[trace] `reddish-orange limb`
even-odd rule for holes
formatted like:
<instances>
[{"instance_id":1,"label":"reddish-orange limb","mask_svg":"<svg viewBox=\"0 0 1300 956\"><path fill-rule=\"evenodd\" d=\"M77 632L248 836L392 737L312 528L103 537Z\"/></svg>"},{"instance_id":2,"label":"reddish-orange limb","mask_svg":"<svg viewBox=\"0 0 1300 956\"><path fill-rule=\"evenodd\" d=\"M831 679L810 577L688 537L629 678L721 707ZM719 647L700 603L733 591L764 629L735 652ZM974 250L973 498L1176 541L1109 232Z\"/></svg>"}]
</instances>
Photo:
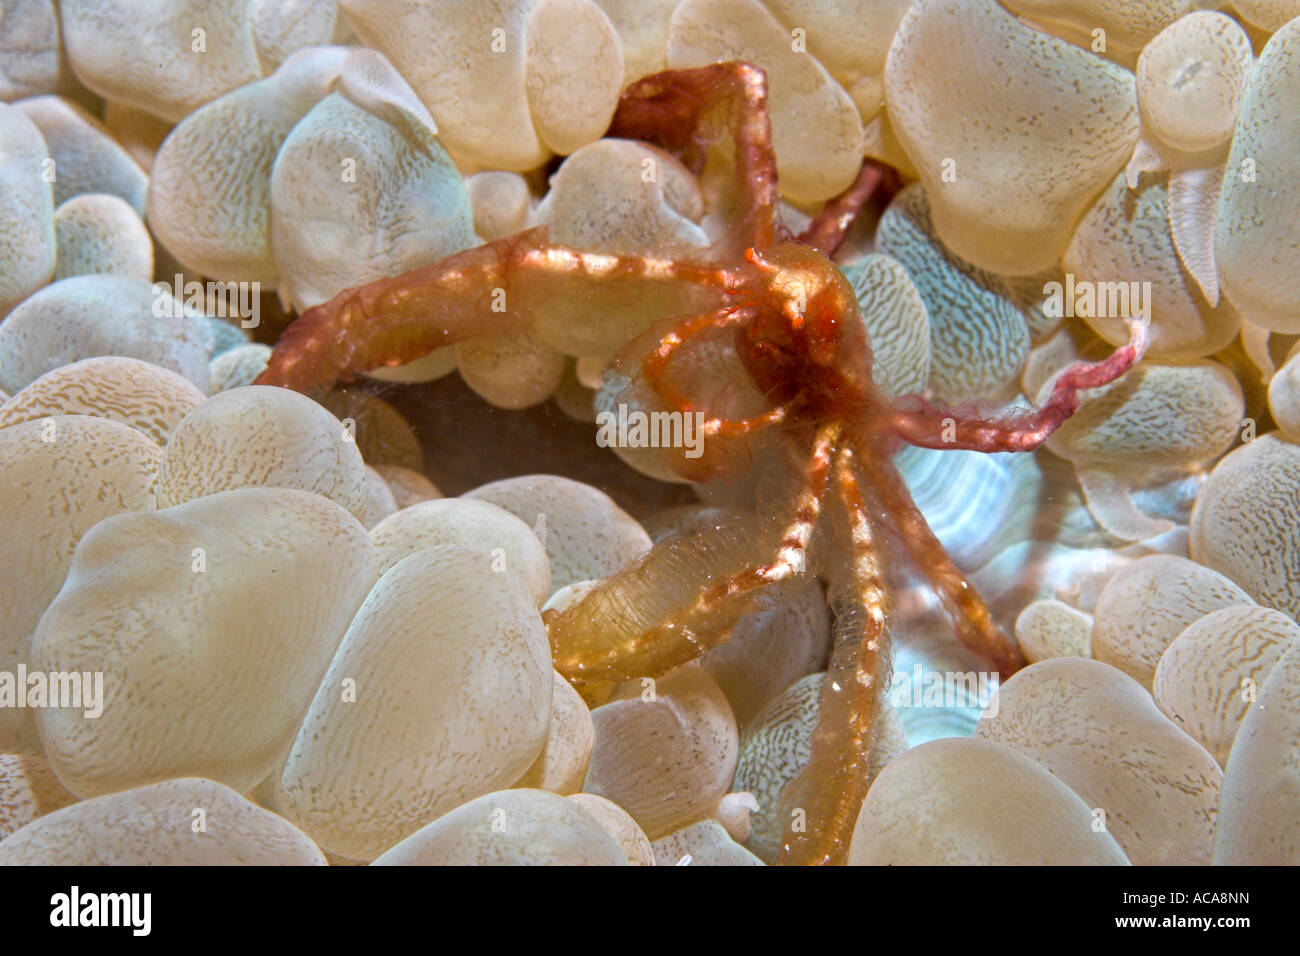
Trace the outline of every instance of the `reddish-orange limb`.
<instances>
[{"instance_id":1,"label":"reddish-orange limb","mask_svg":"<svg viewBox=\"0 0 1300 956\"><path fill-rule=\"evenodd\" d=\"M1145 321L1131 321L1130 342L1114 351L1107 359L1097 363L1077 362L1057 375L1049 400L1040 408L998 419L972 417L936 407L916 396L909 396L897 401L891 415L892 432L899 438L917 446L938 449L960 449L987 452L1028 452L1042 445L1079 407L1079 391L1101 387L1117 380L1136 364L1146 350L1148 329Z\"/></svg>"},{"instance_id":2,"label":"reddish-orange limb","mask_svg":"<svg viewBox=\"0 0 1300 956\"><path fill-rule=\"evenodd\" d=\"M962 643L989 661L1005 679L1026 664L1018 647L995 622L985 601L949 556L913 500L901 475L887 458L863 455L860 470L869 480L874 496L913 563L937 594L948 616L950 625Z\"/></svg>"},{"instance_id":3,"label":"reddish-orange limb","mask_svg":"<svg viewBox=\"0 0 1300 956\"><path fill-rule=\"evenodd\" d=\"M777 199L777 173L767 109L767 78L763 70L748 63L728 62L692 69L666 71L639 79L624 91L606 136L643 140L676 152L695 173L701 173L708 150L728 132L733 143L734 187L737 216L725 239L739 250L750 244L765 249L775 241L775 210Z\"/></svg>"},{"instance_id":4,"label":"reddish-orange limb","mask_svg":"<svg viewBox=\"0 0 1300 956\"><path fill-rule=\"evenodd\" d=\"M665 371L672 357L691 340L709 332L752 320L754 316L753 309L732 305L708 314L670 319L670 326L640 365L640 377L649 383L658 399L672 411L691 413L698 410L698 405L668 380ZM740 437L784 421L791 415L794 405L777 406L761 414L745 419L706 418L701 424L704 435L719 437Z\"/></svg>"},{"instance_id":5,"label":"reddish-orange limb","mask_svg":"<svg viewBox=\"0 0 1300 956\"><path fill-rule=\"evenodd\" d=\"M763 563L772 545L757 528L728 524L706 526L663 540L637 563L600 583L585 598L547 621L555 669L570 680L586 682L658 676L697 657L727 640L737 619L754 609L752 600L761 592L806 572L807 548L821 511L828 470L840 425L830 423L819 430L806 466L802 490L791 509L773 560Z\"/></svg>"},{"instance_id":6,"label":"reddish-orange limb","mask_svg":"<svg viewBox=\"0 0 1300 956\"><path fill-rule=\"evenodd\" d=\"M723 437L738 437L754 433L772 425L778 424L788 419L792 413L792 405L779 405L766 412L750 418L737 420L717 418L706 419L701 426L704 435Z\"/></svg>"},{"instance_id":7,"label":"reddish-orange limb","mask_svg":"<svg viewBox=\"0 0 1300 956\"><path fill-rule=\"evenodd\" d=\"M856 180L847 190L830 200L798 237L799 241L811 246L828 258L832 257L844 240L863 208L880 187L885 177L884 167L870 160L865 160Z\"/></svg>"},{"instance_id":8,"label":"reddish-orange limb","mask_svg":"<svg viewBox=\"0 0 1300 956\"><path fill-rule=\"evenodd\" d=\"M584 252L548 242L546 229L538 228L474 248L397 277L350 289L307 311L285 330L257 384L285 386L319 398L339 382L376 368L404 364L439 348L472 338L508 334L528 328L539 308L566 297L589 297L603 289L652 292L693 286L720 303L731 280L726 271L705 265L639 256Z\"/></svg>"},{"instance_id":9,"label":"reddish-orange limb","mask_svg":"<svg viewBox=\"0 0 1300 956\"><path fill-rule=\"evenodd\" d=\"M797 777L786 788L782 801L785 826L778 863L785 865L823 865L843 863L868 784L869 760L886 685L884 672L890 657L885 605L886 583L877 548L874 524L861 491L853 448L840 449L834 475L850 542L848 560L831 568L830 602L836 613L831 659L822 684L817 725L812 736L810 760Z\"/></svg>"},{"instance_id":10,"label":"reddish-orange limb","mask_svg":"<svg viewBox=\"0 0 1300 956\"><path fill-rule=\"evenodd\" d=\"M797 498L792 516L779 543L775 560L763 566L747 569L707 591L700 599L704 602L716 602L758 587L781 582L795 575L805 573L807 566L807 554L812 535L822 511L824 495L835 449L842 427L837 423L828 423L820 428L813 442L812 452L804 470L802 489Z\"/></svg>"},{"instance_id":11,"label":"reddish-orange limb","mask_svg":"<svg viewBox=\"0 0 1300 956\"><path fill-rule=\"evenodd\" d=\"M672 409L684 412L696 411L696 404L666 381L665 370L678 350L692 340L707 332L713 331L753 319L752 311L736 305L730 305L712 312L670 320L669 327L642 361L640 367L641 377L649 383L657 396Z\"/></svg>"}]
</instances>

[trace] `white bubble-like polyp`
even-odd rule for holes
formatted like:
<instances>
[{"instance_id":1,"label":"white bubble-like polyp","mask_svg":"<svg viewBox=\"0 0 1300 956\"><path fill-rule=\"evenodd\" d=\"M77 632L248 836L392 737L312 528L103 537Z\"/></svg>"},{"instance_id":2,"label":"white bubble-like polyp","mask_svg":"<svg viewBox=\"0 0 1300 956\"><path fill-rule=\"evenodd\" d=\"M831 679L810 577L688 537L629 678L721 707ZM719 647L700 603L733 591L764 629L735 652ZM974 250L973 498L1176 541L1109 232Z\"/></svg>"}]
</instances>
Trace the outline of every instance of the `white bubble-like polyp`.
<instances>
[{"instance_id":1,"label":"white bubble-like polyp","mask_svg":"<svg viewBox=\"0 0 1300 956\"><path fill-rule=\"evenodd\" d=\"M1137 67L1138 95L1144 126L1171 147L1191 153L1205 151L1226 143L1232 134L1240 98L1254 60L1249 37L1235 20L1219 12L1198 10L1172 23L1143 48Z\"/></svg>"},{"instance_id":2,"label":"white bubble-like polyp","mask_svg":"<svg viewBox=\"0 0 1300 956\"><path fill-rule=\"evenodd\" d=\"M1300 218L1300 191L1294 187L1300 175L1300 153L1293 147L1300 139L1300 16L1275 32L1262 51L1242 96L1219 199L1213 243L1224 293L1249 321L1272 331L1300 333L1300 312L1295 307L1300 298L1300 234L1295 227Z\"/></svg>"},{"instance_id":3,"label":"white bubble-like polyp","mask_svg":"<svg viewBox=\"0 0 1300 956\"><path fill-rule=\"evenodd\" d=\"M115 196L97 193L76 195L58 207L55 213L57 252L56 279L85 274L116 274L151 280L154 272L154 256L152 240L142 220L127 202Z\"/></svg>"},{"instance_id":4,"label":"white bubble-like polyp","mask_svg":"<svg viewBox=\"0 0 1300 956\"><path fill-rule=\"evenodd\" d=\"M275 814L261 808L222 783L191 777L176 779L85 800L41 817L0 842L0 865L123 866L326 866L326 860L318 847L299 829Z\"/></svg>"},{"instance_id":5,"label":"white bubble-like polyp","mask_svg":"<svg viewBox=\"0 0 1300 956\"><path fill-rule=\"evenodd\" d=\"M50 763L66 787L84 797L187 775L204 776L246 792L269 774L288 747L350 619L374 580L374 552L362 525L339 506L318 495L284 488L249 488L209 495L159 512L138 510L101 521L80 539L62 588L37 627L30 651L34 670L102 673L102 713L91 719L81 709L65 707L41 709L36 718Z\"/></svg>"},{"instance_id":6,"label":"white bubble-like polyp","mask_svg":"<svg viewBox=\"0 0 1300 956\"><path fill-rule=\"evenodd\" d=\"M886 66L885 87L889 117L929 196L939 237L957 255L976 266L1004 275L1028 275L1051 266L1065 249L1071 225L1089 199L1120 169L1138 140L1139 120L1133 74L1116 64L1023 23L993 0L930 0L912 5L895 35Z\"/></svg>"},{"instance_id":7,"label":"white bubble-like polyp","mask_svg":"<svg viewBox=\"0 0 1300 956\"><path fill-rule=\"evenodd\" d=\"M525 585L539 607L552 592L548 559L544 547L530 527L508 511L490 502L466 498L438 498L409 505L380 521L370 532L377 550L382 573L417 551L439 545L457 545L481 552L484 556L484 569L493 573L515 575Z\"/></svg>"},{"instance_id":8,"label":"white bubble-like polyp","mask_svg":"<svg viewBox=\"0 0 1300 956\"><path fill-rule=\"evenodd\" d=\"M259 78L261 71L246 3L212 3L208 0L62 0L59 9L65 50L73 70L84 85L108 100L124 103L176 122L219 95Z\"/></svg>"},{"instance_id":9,"label":"white bubble-like polyp","mask_svg":"<svg viewBox=\"0 0 1300 956\"><path fill-rule=\"evenodd\" d=\"M510 789L481 796L460 806L401 841L372 863L378 866L548 866L629 866L628 858L614 836L579 802L537 789Z\"/></svg>"},{"instance_id":10,"label":"white bubble-like polyp","mask_svg":"<svg viewBox=\"0 0 1300 956\"><path fill-rule=\"evenodd\" d=\"M1128 859L1112 835L1093 826L1092 810L1078 794L1040 764L1008 746L979 738L952 737L929 741L895 758L876 779L859 814L849 852L849 865L1127 865Z\"/></svg>"},{"instance_id":11,"label":"white bubble-like polyp","mask_svg":"<svg viewBox=\"0 0 1300 956\"><path fill-rule=\"evenodd\" d=\"M188 313L166 288L155 287L140 278L116 275L79 275L56 281L27 298L0 325L0 386L15 392L49 371L86 358L109 355L125 356L152 363L182 375L203 391L209 386L209 334L194 315Z\"/></svg>"},{"instance_id":12,"label":"white bubble-like polyp","mask_svg":"<svg viewBox=\"0 0 1300 956\"><path fill-rule=\"evenodd\" d=\"M220 392L187 414L170 435L159 480L159 503L165 507L234 488L263 487L296 488L329 497L358 518L363 517L366 494L364 464L351 430L322 406L292 390L253 385Z\"/></svg>"},{"instance_id":13,"label":"white bubble-like polyp","mask_svg":"<svg viewBox=\"0 0 1300 956\"><path fill-rule=\"evenodd\" d=\"M0 410L0 428L53 415L89 415L113 420L144 432L160 446L165 446L171 432L184 417L206 399L203 393L184 377L159 366L123 356L100 356L61 366L35 380L13 396Z\"/></svg>"},{"instance_id":14,"label":"white bubble-like polyp","mask_svg":"<svg viewBox=\"0 0 1300 956\"><path fill-rule=\"evenodd\" d=\"M1222 766L1226 766L1237 730L1270 670L1290 645L1300 639L1300 625L1281 612L1248 604L1216 610L1193 622L1169 645L1160 659L1153 682L1153 696L1163 712L1210 751Z\"/></svg>"},{"instance_id":15,"label":"white bubble-like polyp","mask_svg":"<svg viewBox=\"0 0 1300 956\"><path fill-rule=\"evenodd\" d=\"M127 511L142 514L153 508L161 450L146 434L124 424L99 417L53 414L0 428L0 495L6 519L0 524L0 545L13 572L0 576L0 670L12 672L15 664L28 662L29 639L63 583L76 547L83 536L105 518ZM0 707L0 751L38 752L32 709Z\"/></svg>"},{"instance_id":16,"label":"white bubble-like polyp","mask_svg":"<svg viewBox=\"0 0 1300 956\"><path fill-rule=\"evenodd\" d=\"M48 176L41 175L47 157L46 145L38 128L22 112L0 102L0 316L51 280L56 266L56 247L53 192Z\"/></svg>"},{"instance_id":17,"label":"white bubble-like polyp","mask_svg":"<svg viewBox=\"0 0 1300 956\"><path fill-rule=\"evenodd\" d=\"M449 544L416 551L383 574L354 618L310 706L279 778L280 797L287 813L328 850L350 859L371 860L463 802L516 782L533 763L545 742L552 701L550 647L534 598L516 576L492 573L483 553Z\"/></svg>"}]
</instances>

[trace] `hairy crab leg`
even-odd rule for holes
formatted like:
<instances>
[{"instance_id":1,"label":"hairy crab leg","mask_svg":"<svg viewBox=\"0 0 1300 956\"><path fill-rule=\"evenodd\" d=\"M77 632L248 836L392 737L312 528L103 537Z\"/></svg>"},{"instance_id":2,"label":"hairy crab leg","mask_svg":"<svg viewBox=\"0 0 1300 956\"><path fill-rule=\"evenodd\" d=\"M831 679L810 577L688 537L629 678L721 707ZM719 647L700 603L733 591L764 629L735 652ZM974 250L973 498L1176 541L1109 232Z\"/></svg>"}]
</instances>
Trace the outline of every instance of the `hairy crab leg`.
<instances>
[{"instance_id":1,"label":"hairy crab leg","mask_svg":"<svg viewBox=\"0 0 1300 956\"><path fill-rule=\"evenodd\" d=\"M901 475L890 460L863 456L860 467L890 523L897 528L900 541L918 569L933 587L946 611L952 627L961 642L994 664L1004 679L1025 665L1025 661L1018 647L996 624L985 601L949 556L912 498Z\"/></svg>"},{"instance_id":2,"label":"hairy crab leg","mask_svg":"<svg viewBox=\"0 0 1300 956\"><path fill-rule=\"evenodd\" d=\"M742 62L728 62L692 69L666 71L640 79L625 89L606 135L655 143L682 156L684 162L698 174L702 169L707 148L728 131L734 144L734 190L740 217L725 239L737 252L749 245L767 248L775 241L775 210L777 199L777 171L767 110L767 76L760 68Z\"/></svg>"},{"instance_id":3,"label":"hairy crab leg","mask_svg":"<svg viewBox=\"0 0 1300 956\"><path fill-rule=\"evenodd\" d=\"M785 790L782 801L786 823L778 863L786 865L819 865L843 863L858 813L867 790L868 762L885 689L884 671L889 659L885 606L886 584L878 555L872 521L861 492L853 448L844 447L836 459L834 476L848 528L850 552L846 566L832 567L830 600L837 612L830 664L823 680L818 715L809 762Z\"/></svg>"},{"instance_id":4,"label":"hairy crab leg","mask_svg":"<svg viewBox=\"0 0 1300 956\"><path fill-rule=\"evenodd\" d=\"M1147 343L1148 325L1143 321L1131 321L1129 342L1098 363L1077 362L1058 374L1048 401L1040 408L999 419L974 418L935 407L913 395L897 401L891 416L892 430L897 437L916 446L938 449L960 449L987 452L1012 452L1029 451L1038 447L1078 409L1079 391L1102 387L1120 378L1143 356Z\"/></svg>"},{"instance_id":5,"label":"hairy crab leg","mask_svg":"<svg viewBox=\"0 0 1300 956\"><path fill-rule=\"evenodd\" d=\"M583 599L547 621L555 669L568 679L583 682L658 676L698 656L729 638L733 624L752 609L750 598L805 571L807 547L821 511L834 445L839 435L839 425L827 425L818 432L807 466L803 490L794 505L772 562L760 563L766 547L757 527L720 522L663 540L634 565L605 580Z\"/></svg>"},{"instance_id":6,"label":"hairy crab leg","mask_svg":"<svg viewBox=\"0 0 1300 956\"><path fill-rule=\"evenodd\" d=\"M799 241L811 246L830 259L845 239L854 222L866 204L881 186L885 177L884 167L866 159L856 180L847 190L830 200L798 237Z\"/></svg>"},{"instance_id":7,"label":"hairy crab leg","mask_svg":"<svg viewBox=\"0 0 1300 956\"><path fill-rule=\"evenodd\" d=\"M285 386L320 398L339 381L376 368L403 364L441 347L476 337L507 334L528 328L537 309L556 297L589 295L600 290L654 291L692 286L721 303L734 279L726 269L665 259L585 252L550 243L543 227L470 249L410 273L347 290L308 310L285 330L257 384Z\"/></svg>"},{"instance_id":8,"label":"hairy crab leg","mask_svg":"<svg viewBox=\"0 0 1300 956\"><path fill-rule=\"evenodd\" d=\"M705 435L714 435L722 437L738 437L758 431L771 425L780 423L788 418L793 408L793 404L779 405L760 415L751 418L736 420L717 418L709 418L702 421L701 428Z\"/></svg>"},{"instance_id":9,"label":"hairy crab leg","mask_svg":"<svg viewBox=\"0 0 1300 956\"><path fill-rule=\"evenodd\" d=\"M697 403L666 380L664 373L672 357L690 340L706 332L724 328L753 319L753 309L734 305L705 314L668 319L669 329L658 340L652 351L639 363L639 376L649 383L657 398L673 411L691 413L698 410ZM742 436L786 420L798 403L792 403L776 406L761 414L746 419L705 418L700 426L704 435L724 437Z\"/></svg>"},{"instance_id":10,"label":"hairy crab leg","mask_svg":"<svg viewBox=\"0 0 1300 956\"><path fill-rule=\"evenodd\" d=\"M754 312L750 309L735 305L730 305L712 312L670 320L670 327L640 364L640 374L651 386L657 396L671 407L679 411L686 412L695 410L695 403L664 380L664 373L673 356L689 341L708 331L724 328L753 319Z\"/></svg>"},{"instance_id":11,"label":"hairy crab leg","mask_svg":"<svg viewBox=\"0 0 1300 956\"><path fill-rule=\"evenodd\" d=\"M842 430L837 422L821 426L814 440L812 453L806 467L803 489L797 498L793 516L779 544L776 560L765 566L745 570L707 593L701 599L702 603L721 600L765 584L778 583L806 571L807 551L820 514L835 447Z\"/></svg>"}]
</instances>

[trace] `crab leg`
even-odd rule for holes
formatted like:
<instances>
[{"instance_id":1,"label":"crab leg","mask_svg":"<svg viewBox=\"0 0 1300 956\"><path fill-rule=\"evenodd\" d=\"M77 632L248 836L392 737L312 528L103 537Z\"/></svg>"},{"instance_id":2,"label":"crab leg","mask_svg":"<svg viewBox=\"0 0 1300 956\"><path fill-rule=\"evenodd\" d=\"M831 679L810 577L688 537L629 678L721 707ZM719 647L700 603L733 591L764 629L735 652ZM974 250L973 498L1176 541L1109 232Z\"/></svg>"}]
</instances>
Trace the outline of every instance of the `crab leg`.
<instances>
[{"instance_id":1,"label":"crab leg","mask_svg":"<svg viewBox=\"0 0 1300 956\"><path fill-rule=\"evenodd\" d=\"M658 675L695 658L729 638L733 623L753 609L753 598L763 591L805 572L808 546L822 507L838 426L828 425L819 430L806 470L806 478L783 531L775 559L765 565L758 557L766 551L765 538L754 525L713 524L664 540L633 566L605 580L581 601L547 621L555 668L568 679L586 682Z\"/></svg>"},{"instance_id":2,"label":"crab leg","mask_svg":"<svg viewBox=\"0 0 1300 956\"><path fill-rule=\"evenodd\" d=\"M670 327L658 340L654 348L638 365L640 378L649 383L657 398L674 411L689 413L699 410L697 403L667 380L664 373L674 354L690 340L705 333L752 320L754 316L753 310L733 305L708 314L670 319ZM704 435L724 437L737 437L757 431L787 419L793 408L792 404L776 406L763 413L746 419L706 418L701 425Z\"/></svg>"},{"instance_id":3,"label":"crab leg","mask_svg":"<svg viewBox=\"0 0 1300 956\"><path fill-rule=\"evenodd\" d=\"M720 303L732 279L725 270L673 260L584 252L548 242L545 228L536 229L480 246L403 275L343 291L330 300L308 310L284 331L258 384L289 387L319 397L339 382L376 368L404 364L437 348L480 336L509 334L527 329L538 312L550 303L588 299L603 292L621 292L634 301L639 294L688 292L701 302Z\"/></svg>"},{"instance_id":4,"label":"crab leg","mask_svg":"<svg viewBox=\"0 0 1300 956\"><path fill-rule=\"evenodd\" d=\"M948 555L912 498L902 477L889 460L864 457L861 461L862 473L872 486L874 497L898 532L898 537L919 571L924 575L937 594L947 613L954 631L962 643L993 663L1005 679L1026 664L1019 648L1002 631L994 621L987 604Z\"/></svg>"},{"instance_id":5,"label":"crab leg","mask_svg":"<svg viewBox=\"0 0 1300 956\"><path fill-rule=\"evenodd\" d=\"M851 551L847 567L832 568L830 599L837 612L830 664L823 683L810 761L786 789L782 801L786 826L778 862L785 865L842 864L867 787L870 754L886 684L883 673L889 658L885 608L886 584L878 556L872 520L861 494L852 447L839 451L834 476L848 527Z\"/></svg>"},{"instance_id":6,"label":"crab leg","mask_svg":"<svg viewBox=\"0 0 1300 956\"><path fill-rule=\"evenodd\" d=\"M1129 342L1098 363L1077 362L1058 374L1047 403L1040 408L999 419L978 418L935 407L915 396L899 400L893 411L891 421L892 430L896 436L916 446L939 449L960 449L987 452L1008 452L1029 451L1038 447L1078 409L1080 391L1101 387L1117 380L1141 358L1146 349L1148 329L1144 321L1131 321Z\"/></svg>"},{"instance_id":7,"label":"crab leg","mask_svg":"<svg viewBox=\"0 0 1300 956\"><path fill-rule=\"evenodd\" d=\"M844 192L829 201L798 237L799 241L811 246L828 258L832 257L846 237L863 208L884 182L887 168L866 159L855 182Z\"/></svg>"},{"instance_id":8,"label":"crab leg","mask_svg":"<svg viewBox=\"0 0 1300 956\"><path fill-rule=\"evenodd\" d=\"M739 219L727 233L736 253L749 245L765 249L774 242L777 174L767 110L767 77L761 69L746 63L728 62L694 69L666 71L637 80L623 94L606 135L650 142L681 155L684 162L698 174L702 170L708 148L728 132L734 144L734 197Z\"/></svg>"},{"instance_id":9,"label":"crab leg","mask_svg":"<svg viewBox=\"0 0 1300 956\"><path fill-rule=\"evenodd\" d=\"M634 367L638 370L640 378L648 382L658 398L677 410L687 412L695 410L695 403L664 380L664 373L676 353L690 341L708 332L730 327L753 319L753 310L736 305L729 305L709 313L675 318L654 327L644 335L651 337L658 336L654 346ZM628 351L635 352L641 338L628 346ZM665 324L666 331L660 331ZM616 357L616 363L623 364Z\"/></svg>"}]
</instances>

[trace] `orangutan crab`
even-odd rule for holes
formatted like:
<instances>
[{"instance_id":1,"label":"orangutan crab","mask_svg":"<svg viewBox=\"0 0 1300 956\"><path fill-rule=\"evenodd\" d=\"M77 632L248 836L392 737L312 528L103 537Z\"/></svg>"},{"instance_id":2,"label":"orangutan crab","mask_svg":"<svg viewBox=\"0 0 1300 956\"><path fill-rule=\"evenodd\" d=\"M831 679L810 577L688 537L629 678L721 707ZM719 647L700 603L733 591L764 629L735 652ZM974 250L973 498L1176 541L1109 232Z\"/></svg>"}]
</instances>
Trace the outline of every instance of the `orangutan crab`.
<instances>
[{"instance_id":1,"label":"orangutan crab","mask_svg":"<svg viewBox=\"0 0 1300 956\"><path fill-rule=\"evenodd\" d=\"M684 477L702 481L747 465L754 441L774 438L797 456L798 484L774 522L711 523L674 535L548 622L556 669L578 683L661 675L723 641L760 593L803 575L824 572L837 622L810 763L787 789L781 863L841 862L867 787L867 760L888 672L887 584L879 556L882 538L894 537L937 591L960 638L1007 675L1024 664L1018 649L993 623L988 609L932 533L890 460L898 443L988 451L1028 451L1040 445L1078 406L1077 392L1112 382L1140 359L1146 344L1146 327L1134 323L1130 342L1099 364L1076 364L1060 374L1044 407L997 420L941 410L918 397L888 402L871 380L871 354L853 290L829 258L882 176L870 163L851 189L828 205L797 241L776 224L777 179L762 71L745 63L728 63L644 77L625 91L607 135L643 140L676 153L703 176L722 174L729 229L698 261L584 252L550 243L540 228L477 247L402 276L351 289L308 311L285 331L258 383L290 387L318 396L361 371L405 363L446 344L533 329L544 339L580 313L600 315L607 326L645 329L645 314L671 315L635 336L613 360L638 402L685 413L703 412L707 452L695 460L667 451L671 466ZM703 373L698 354L719 348L742 366L745 379L720 388Z\"/></svg>"}]
</instances>

